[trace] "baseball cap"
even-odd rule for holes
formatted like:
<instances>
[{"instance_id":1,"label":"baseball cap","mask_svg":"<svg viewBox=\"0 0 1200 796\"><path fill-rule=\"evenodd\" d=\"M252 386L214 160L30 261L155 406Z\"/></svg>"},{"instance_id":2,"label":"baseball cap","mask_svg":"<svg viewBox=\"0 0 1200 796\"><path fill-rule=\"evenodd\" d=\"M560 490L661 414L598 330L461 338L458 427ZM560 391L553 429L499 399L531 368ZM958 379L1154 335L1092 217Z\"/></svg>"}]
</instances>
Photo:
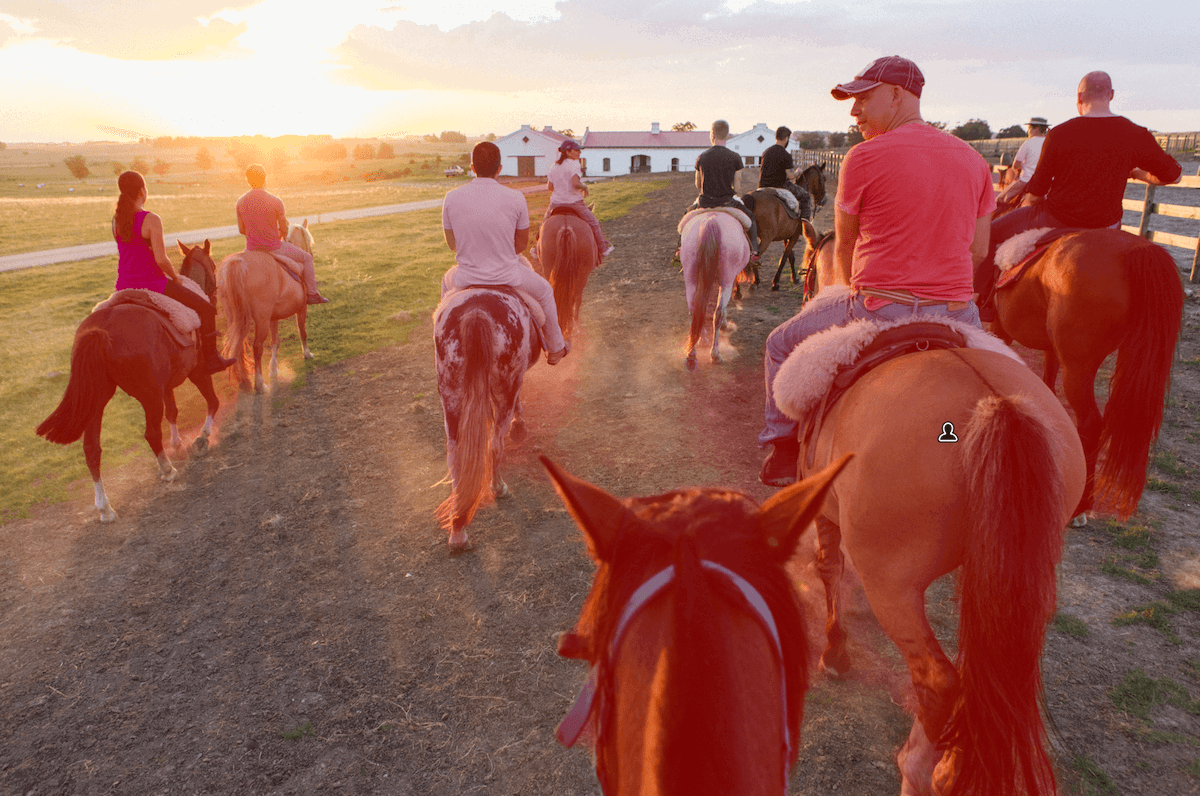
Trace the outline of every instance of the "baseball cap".
<instances>
[{"instance_id":1,"label":"baseball cap","mask_svg":"<svg viewBox=\"0 0 1200 796\"><path fill-rule=\"evenodd\" d=\"M896 55L879 58L873 61L857 74L853 81L837 85L831 92L833 97L839 100L844 100L865 92L883 83L899 86L918 97L921 96L924 83L923 75L915 63L900 56Z\"/></svg>"},{"instance_id":2,"label":"baseball cap","mask_svg":"<svg viewBox=\"0 0 1200 796\"><path fill-rule=\"evenodd\" d=\"M581 148L578 142L569 139L562 142L557 151L564 152L574 150L580 150Z\"/></svg>"}]
</instances>

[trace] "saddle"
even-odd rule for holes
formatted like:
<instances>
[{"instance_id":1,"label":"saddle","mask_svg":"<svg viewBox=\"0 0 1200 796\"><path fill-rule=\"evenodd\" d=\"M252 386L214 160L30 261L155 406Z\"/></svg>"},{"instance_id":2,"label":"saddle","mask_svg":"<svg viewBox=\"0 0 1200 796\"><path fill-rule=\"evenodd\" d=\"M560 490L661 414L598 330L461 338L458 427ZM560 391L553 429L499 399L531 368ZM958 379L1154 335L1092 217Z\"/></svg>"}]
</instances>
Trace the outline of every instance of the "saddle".
<instances>
[{"instance_id":1,"label":"saddle","mask_svg":"<svg viewBox=\"0 0 1200 796\"><path fill-rule=\"evenodd\" d=\"M455 286L454 279L458 266L452 266L443 278L444 293L441 301L435 311L433 316L437 317L450 302L464 292L475 290L485 290L505 293L522 300L529 310L534 321L539 330L547 323L546 315L540 303L530 294L522 290L506 285L470 285L460 288ZM528 261L522 257L526 265L530 267Z\"/></svg>"},{"instance_id":2,"label":"saddle","mask_svg":"<svg viewBox=\"0 0 1200 796\"><path fill-rule=\"evenodd\" d=\"M576 217L586 222L590 222L590 218L584 215L584 212L578 207L574 205L556 205L551 207L545 218L561 215L567 215Z\"/></svg>"},{"instance_id":3,"label":"saddle","mask_svg":"<svg viewBox=\"0 0 1200 796\"><path fill-rule=\"evenodd\" d=\"M279 250L273 251L258 251L244 250L240 253L243 257L250 254L266 255L274 259L282 268L283 272L299 283L303 286L303 266L299 263L283 254Z\"/></svg>"},{"instance_id":4,"label":"saddle","mask_svg":"<svg viewBox=\"0 0 1200 796\"><path fill-rule=\"evenodd\" d=\"M760 187L755 191L747 196L752 196L756 193L764 193L768 192L773 194L781 200L789 217L794 220L798 220L800 216L799 200L791 191L785 188L773 187Z\"/></svg>"},{"instance_id":5,"label":"saddle","mask_svg":"<svg viewBox=\"0 0 1200 796\"><path fill-rule=\"evenodd\" d=\"M1015 282L1033 264L1042 256L1051 244L1061 238L1084 230L1080 228L1038 228L1021 233L1000 245L996 251L995 262L999 272L995 287L999 289Z\"/></svg>"},{"instance_id":6,"label":"saddle","mask_svg":"<svg viewBox=\"0 0 1200 796\"><path fill-rule=\"evenodd\" d=\"M746 212L737 208L728 206L712 208L701 208L690 211L683 216L677 227L677 231L681 236L685 228L694 220L703 214L720 212L731 216L739 221L746 232L750 231L751 225L751 220Z\"/></svg>"},{"instance_id":7,"label":"saddle","mask_svg":"<svg viewBox=\"0 0 1200 796\"><path fill-rule=\"evenodd\" d=\"M94 306L92 312L121 305L139 306L153 311L156 317L170 336L183 348L195 344L200 322L198 314L193 310L180 302L165 295L149 289L124 289L115 292L108 298ZM207 299L199 285L187 277L181 276L181 284L193 292Z\"/></svg>"}]
</instances>

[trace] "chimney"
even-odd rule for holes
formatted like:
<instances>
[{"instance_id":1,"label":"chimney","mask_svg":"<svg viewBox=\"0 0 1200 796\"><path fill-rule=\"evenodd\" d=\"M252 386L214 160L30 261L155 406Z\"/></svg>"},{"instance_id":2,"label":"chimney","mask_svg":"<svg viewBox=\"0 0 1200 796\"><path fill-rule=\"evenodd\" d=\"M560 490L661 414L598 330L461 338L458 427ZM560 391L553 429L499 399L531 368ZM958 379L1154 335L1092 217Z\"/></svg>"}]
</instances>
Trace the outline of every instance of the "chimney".
<instances>
[{"instance_id":1,"label":"chimney","mask_svg":"<svg viewBox=\"0 0 1200 796\"><path fill-rule=\"evenodd\" d=\"M660 122L654 122L651 126L651 133L656 135L660 133Z\"/></svg>"}]
</instances>

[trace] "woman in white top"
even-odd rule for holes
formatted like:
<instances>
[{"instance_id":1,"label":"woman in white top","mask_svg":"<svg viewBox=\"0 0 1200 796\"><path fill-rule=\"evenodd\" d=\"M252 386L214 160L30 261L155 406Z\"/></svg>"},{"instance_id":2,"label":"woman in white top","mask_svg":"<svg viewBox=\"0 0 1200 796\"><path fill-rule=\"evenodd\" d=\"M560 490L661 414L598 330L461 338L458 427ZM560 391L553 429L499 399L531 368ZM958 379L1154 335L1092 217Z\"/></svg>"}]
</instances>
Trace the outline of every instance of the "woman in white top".
<instances>
[{"instance_id":1,"label":"woman in white top","mask_svg":"<svg viewBox=\"0 0 1200 796\"><path fill-rule=\"evenodd\" d=\"M560 157L550 169L548 175L548 186L552 193L549 206L546 212L547 218L556 207L568 206L591 226L601 258L612 252L614 247L605 240L598 220L584 202L589 190L581 181L581 169L579 161L581 154L580 146L576 141L567 139L559 147Z\"/></svg>"}]
</instances>

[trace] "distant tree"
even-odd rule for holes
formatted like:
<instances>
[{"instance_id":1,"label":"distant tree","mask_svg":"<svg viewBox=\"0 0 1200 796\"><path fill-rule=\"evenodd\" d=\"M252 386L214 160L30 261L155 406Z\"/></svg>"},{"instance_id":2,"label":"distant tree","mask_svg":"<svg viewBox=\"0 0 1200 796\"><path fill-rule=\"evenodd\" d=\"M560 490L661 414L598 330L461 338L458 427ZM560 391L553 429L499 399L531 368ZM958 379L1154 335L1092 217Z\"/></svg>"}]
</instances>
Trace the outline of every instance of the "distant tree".
<instances>
[{"instance_id":1,"label":"distant tree","mask_svg":"<svg viewBox=\"0 0 1200 796\"><path fill-rule=\"evenodd\" d=\"M235 164L239 170L244 171L251 163L261 163L263 159L261 151L257 145L236 139L232 139L227 150L230 157L234 160Z\"/></svg>"},{"instance_id":2,"label":"distant tree","mask_svg":"<svg viewBox=\"0 0 1200 796\"><path fill-rule=\"evenodd\" d=\"M696 129L696 125L689 121L677 123L672 126L672 130L679 132L693 131Z\"/></svg>"},{"instance_id":3,"label":"distant tree","mask_svg":"<svg viewBox=\"0 0 1200 796\"><path fill-rule=\"evenodd\" d=\"M928 121L927 124L928 124L936 129L943 131L946 131L947 123L943 122L935 121Z\"/></svg>"},{"instance_id":4,"label":"distant tree","mask_svg":"<svg viewBox=\"0 0 1200 796\"><path fill-rule=\"evenodd\" d=\"M170 163L159 159L155 159L155 162L152 168L152 171L159 176L163 176L167 174L171 167Z\"/></svg>"},{"instance_id":5,"label":"distant tree","mask_svg":"<svg viewBox=\"0 0 1200 796\"><path fill-rule=\"evenodd\" d=\"M278 173L285 170L290 160L290 157L285 149L281 146L275 146L268 157L268 163L273 173Z\"/></svg>"},{"instance_id":6,"label":"distant tree","mask_svg":"<svg viewBox=\"0 0 1200 796\"><path fill-rule=\"evenodd\" d=\"M7 147L5 143L1 142L0 143L0 151L5 150Z\"/></svg>"},{"instance_id":7,"label":"distant tree","mask_svg":"<svg viewBox=\"0 0 1200 796\"><path fill-rule=\"evenodd\" d=\"M485 141L492 142L496 140L497 136L493 133L489 133L484 139Z\"/></svg>"},{"instance_id":8,"label":"distant tree","mask_svg":"<svg viewBox=\"0 0 1200 796\"><path fill-rule=\"evenodd\" d=\"M87 178L91 173L87 165L86 160L83 155L75 155L64 159L63 162L71 173L72 175L81 180Z\"/></svg>"},{"instance_id":9,"label":"distant tree","mask_svg":"<svg viewBox=\"0 0 1200 796\"><path fill-rule=\"evenodd\" d=\"M133 162L130 166L130 170L135 171L144 176L150 172L150 166L145 160L145 159L139 156Z\"/></svg>"},{"instance_id":10,"label":"distant tree","mask_svg":"<svg viewBox=\"0 0 1200 796\"><path fill-rule=\"evenodd\" d=\"M568 128L557 132L560 134L572 139L576 137L573 129Z\"/></svg>"},{"instance_id":11,"label":"distant tree","mask_svg":"<svg viewBox=\"0 0 1200 796\"><path fill-rule=\"evenodd\" d=\"M435 161L436 165L440 166L442 162L442 158L440 154L435 156Z\"/></svg>"},{"instance_id":12,"label":"distant tree","mask_svg":"<svg viewBox=\"0 0 1200 796\"><path fill-rule=\"evenodd\" d=\"M799 132L793 136L797 140L801 148L807 150L815 150L825 147L825 137L824 133L813 131Z\"/></svg>"},{"instance_id":13,"label":"distant tree","mask_svg":"<svg viewBox=\"0 0 1200 796\"><path fill-rule=\"evenodd\" d=\"M830 148L838 149L844 147L846 143L847 134L842 132L833 132L828 134L828 144Z\"/></svg>"},{"instance_id":14,"label":"distant tree","mask_svg":"<svg viewBox=\"0 0 1200 796\"><path fill-rule=\"evenodd\" d=\"M972 119L965 123L960 125L951 131L953 135L967 141L984 140L989 140L992 136L991 130L986 120L976 119Z\"/></svg>"},{"instance_id":15,"label":"distant tree","mask_svg":"<svg viewBox=\"0 0 1200 796\"><path fill-rule=\"evenodd\" d=\"M111 168L114 176L118 176L126 170L124 164L115 161L110 163Z\"/></svg>"},{"instance_id":16,"label":"distant tree","mask_svg":"<svg viewBox=\"0 0 1200 796\"><path fill-rule=\"evenodd\" d=\"M376 157L379 159L394 159L395 156L394 149L390 143L381 143L379 146Z\"/></svg>"},{"instance_id":17,"label":"distant tree","mask_svg":"<svg viewBox=\"0 0 1200 796\"><path fill-rule=\"evenodd\" d=\"M443 143L466 143L467 139L465 135L459 132L453 131L442 131L439 141Z\"/></svg>"},{"instance_id":18,"label":"distant tree","mask_svg":"<svg viewBox=\"0 0 1200 796\"><path fill-rule=\"evenodd\" d=\"M353 156L355 160L361 160L374 159L376 151L374 146L364 143L355 147L353 151Z\"/></svg>"},{"instance_id":19,"label":"distant tree","mask_svg":"<svg viewBox=\"0 0 1200 796\"><path fill-rule=\"evenodd\" d=\"M431 134L426 134L423 139L425 142L434 143L439 143L439 139L438 136Z\"/></svg>"},{"instance_id":20,"label":"distant tree","mask_svg":"<svg viewBox=\"0 0 1200 796\"><path fill-rule=\"evenodd\" d=\"M347 156L347 151L344 144L330 140L308 142L300 148L300 156L307 160L318 160L330 162L343 161Z\"/></svg>"},{"instance_id":21,"label":"distant tree","mask_svg":"<svg viewBox=\"0 0 1200 796\"><path fill-rule=\"evenodd\" d=\"M845 142L847 146L853 146L865 140L858 125L851 125L848 130L846 140Z\"/></svg>"},{"instance_id":22,"label":"distant tree","mask_svg":"<svg viewBox=\"0 0 1200 796\"><path fill-rule=\"evenodd\" d=\"M996 138L1021 138L1026 137L1026 130L1020 125L1013 125L1000 131L996 134Z\"/></svg>"},{"instance_id":23,"label":"distant tree","mask_svg":"<svg viewBox=\"0 0 1200 796\"><path fill-rule=\"evenodd\" d=\"M214 163L213 157L207 147L202 147L197 151L196 158L196 164L202 171L206 172L213 167Z\"/></svg>"}]
</instances>

